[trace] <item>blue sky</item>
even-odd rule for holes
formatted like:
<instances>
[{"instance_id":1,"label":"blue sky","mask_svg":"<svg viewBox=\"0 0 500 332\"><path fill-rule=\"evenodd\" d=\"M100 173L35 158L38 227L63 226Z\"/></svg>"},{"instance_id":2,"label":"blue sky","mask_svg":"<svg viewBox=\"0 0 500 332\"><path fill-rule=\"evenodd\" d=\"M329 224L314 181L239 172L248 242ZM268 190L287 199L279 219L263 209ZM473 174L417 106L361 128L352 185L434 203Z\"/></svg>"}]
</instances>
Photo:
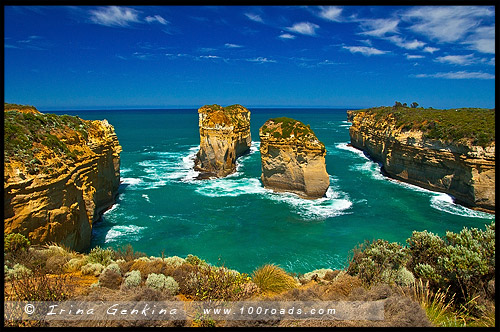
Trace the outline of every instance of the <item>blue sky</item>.
<instances>
[{"instance_id":1,"label":"blue sky","mask_svg":"<svg viewBox=\"0 0 500 332\"><path fill-rule=\"evenodd\" d=\"M238 103L248 107L367 107L393 104L396 100L405 103L418 102L421 106L439 108L468 107L495 107L495 8L491 6L425 6L421 7L353 6L185 6L40 6L4 6L5 22L5 79L4 98L6 102L35 105L40 110L114 108L197 108L206 104L228 105Z\"/></svg>"}]
</instances>

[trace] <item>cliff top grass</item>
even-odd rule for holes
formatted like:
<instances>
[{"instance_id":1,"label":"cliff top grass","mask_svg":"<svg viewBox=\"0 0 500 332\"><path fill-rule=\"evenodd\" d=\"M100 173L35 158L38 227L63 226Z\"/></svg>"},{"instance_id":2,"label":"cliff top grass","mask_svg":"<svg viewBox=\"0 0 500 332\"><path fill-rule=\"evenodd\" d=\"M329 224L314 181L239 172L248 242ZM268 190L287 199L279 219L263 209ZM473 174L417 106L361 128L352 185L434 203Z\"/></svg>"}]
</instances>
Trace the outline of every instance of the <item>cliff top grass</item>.
<instances>
[{"instance_id":1,"label":"cliff top grass","mask_svg":"<svg viewBox=\"0 0 500 332\"><path fill-rule=\"evenodd\" d=\"M83 120L76 116L47 114L39 113L33 106L27 106L11 104L4 104L4 152L5 162L14 161L20 161L26 166L29 174L36 174L42 169L43 161L47 154L54 154L63 160L75 160L80 152L70 150L70 141L75 142L79 142L81 137L85 140L88 138L89 122ZM25 112L19 110L35 110Z\"/></svg>"},{"instance_id":2,"label":"cliff top grass","mask_svg":"<svg viewBox=\"0 0 500 332\"><path fill-rule=\"evenodd\" d=\"M397 107L387 107L384 106L354 111L355 112L366 112L373 115L377 121L380 121L392 117L396 127L406 131L413 130L422 131L425 138L444 140L450 142L464 143L471 142L475 145L479 145L485 147L495 142L495 109L473 108L444 109L422 108L413 108L401 106Z\"/></svg>"},{"instance_id":3,"label":"cliff top grass","mask_svg":"<svg viewBox=\"0 0 500 332\"><path fill-rule=\"evenodd\" d=\"M202 106L199 110L199 112L206 112L208 113L218 111L223 111L226 113L233 113L248 112L249 110L243 106L239 104L236 104L228 106L223 107L217 104L213 104L211 105L206 105Z\"/></svg>"},{"instance_id":4,"label":"cliff top grass","mask_svg":"<svg viewBox=\"0 0 500 332\"><path fill-rule=\"evenodd\" d=\"M310 125L306 125L300 121L287 117L280 117L278 118L274 118L267 120L264 124L260 129L261 133L266 135L267 134L276 139L288 139L293 135L296 139L300 141L307 140L318 140L316 136L310 127ZM324 145L321 141L319 143Z\"/></svg>"},{"instance_id":5,"label":"cliff top grass","mask_svg":"<svg viewBox=\"0 0 500 332\"><path fill-rule=\"evenodd\" d=\"M36 108L36 107L29 105L23 105L8 103L4 103L4 112L9 111L17 111L25 113L39 113L39 112Z\"/></svg>"},{"instance_id":6,"label":"cliff top grass","mask_svg":"<svg viewBox=\"0 0 500 332\"><path fill-rule=\"evenodd\" d=\"M249 113L249 110L242 105L236 104L224 107L216 104L211 105L206 105L202 107L197 111L200 113L206 113L207 115L204 121L205 125L210 126L214 124L229 125L235 125L241 127L249 124L241 114L244 113Z\"/></svg>"}]
</instances>

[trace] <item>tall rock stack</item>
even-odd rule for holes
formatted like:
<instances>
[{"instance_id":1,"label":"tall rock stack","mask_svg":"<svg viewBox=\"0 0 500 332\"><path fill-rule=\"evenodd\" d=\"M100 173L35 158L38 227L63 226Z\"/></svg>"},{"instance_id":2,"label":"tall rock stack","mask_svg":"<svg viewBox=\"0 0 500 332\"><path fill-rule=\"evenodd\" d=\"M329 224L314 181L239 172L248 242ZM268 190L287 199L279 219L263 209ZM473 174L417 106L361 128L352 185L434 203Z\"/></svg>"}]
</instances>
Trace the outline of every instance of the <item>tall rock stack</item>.
<instances>
[{"instance_id":1,"label":"tall rock stack","mask_svg":"<svg viewBox=\"0 0 500 332\"><path fill-rule=\"evenodd\" d=\"M236 159L250 150L251 143L250 122L250 111L241 105L236 104L231 106L223 107L219 105L205 105L198 110L199 116L200 148L196 156L194 169L200 172L199 179L203 179L215 177L219 178L224 177L236 171Z\"/></svg>"},{"instance_id":2,"label":"tall rock stack","mask_svg":"<svg viewBox=\"0 0 500 332\"><path fill-rule=\"evenodd\" d=\"M267 120L259 131L261 143L260 147L262 166L262 173L261 178L265 187L277 191L293 192L304 198L312 199L324 197L329 185L329 176L326 170L325 158L326 152L324 144L318 140L311 128L296 120L285 117Z\"/></svg>"}]
</instances>

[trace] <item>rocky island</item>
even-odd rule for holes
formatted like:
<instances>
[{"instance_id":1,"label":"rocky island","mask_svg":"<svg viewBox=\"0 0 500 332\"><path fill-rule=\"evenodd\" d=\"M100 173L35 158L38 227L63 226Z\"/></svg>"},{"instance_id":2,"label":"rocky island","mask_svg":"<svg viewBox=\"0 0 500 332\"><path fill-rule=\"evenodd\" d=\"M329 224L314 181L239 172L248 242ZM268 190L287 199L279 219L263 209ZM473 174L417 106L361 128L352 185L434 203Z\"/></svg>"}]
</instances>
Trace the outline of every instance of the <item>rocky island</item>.
<instances>
[{"instance_id":1,"label":"rocky island","mask_svg":"<svg viewBox=\"0 0 500 332\"><path fill-rule=\"evenodd\" d=\"M215 105L205 105L198 110L199 116L200 148L196 156L194 169L200 172L198 179L204 179L214 177L224 177L236 171L236 159L250 150L251 143L250 122L250 111L246 108L237 104L225 107Z\"/></svg>"},{"instance_id":2,"label":"rocky island","mask_svg":"<svg viewBox=\"0 0 500 332\"><path fill-rule=\"evenodd\" d=\"M323 197L329 186L329 176L326 170L325 160L326 150L324 144L318 140L316 136L309 126L290 118L283 117L267 120L259 130L261 143L260 147L262 166L262 173L261 178L265 187L278 191L286 191L295 193L302 197L311 199Z\"/></svg>"},{"instance_id":3,"label":"rocky island","mask_svg":"<svg viewBox=\"0 0 500 332\"><path fill-rule=\"evenodd\" d=\"M468 207L492 213L495 209L495 109L457 109L445 110L399 107L380 107L347 112L348 121L352 122L349 132L352 146L364 151L376 161L382 163L383 171L390 177L428 189L447 193L453 196L456 202Z\"/></svg>"},{"instance_id":4,"label":"rocky island","mask_svg":"<svg viewBox=\"0 0 500 332\"><path fill-rule=\"evenodd\" d=\"M113 127L106 120L98 121L83 120L76 116L48 114L43 114L33 107L13 104L4 104L4 146L4 233L19 233L24 235L34 244L56 242L74 250L83 250L90 246L92 223L100 218L101 213L114 203L120 181L120 153L122 149L119 143Z\"/></svg>"}]
</instances>

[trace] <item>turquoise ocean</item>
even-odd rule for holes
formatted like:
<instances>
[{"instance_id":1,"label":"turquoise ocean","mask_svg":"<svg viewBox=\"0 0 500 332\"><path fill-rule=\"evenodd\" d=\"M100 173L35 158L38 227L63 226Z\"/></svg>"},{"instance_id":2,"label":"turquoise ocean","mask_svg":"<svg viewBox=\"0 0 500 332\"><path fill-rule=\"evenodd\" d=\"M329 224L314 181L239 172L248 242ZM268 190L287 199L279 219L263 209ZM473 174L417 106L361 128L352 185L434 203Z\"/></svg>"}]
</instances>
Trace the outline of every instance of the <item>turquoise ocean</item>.
<instances>
[{"instance_id":1,"label":"turquoise ocean","mask_svg":"<svg viewBox=\"0 0 500 332\"><path fill-rule=\"evenodd\" d=\"M223 179L205 180L194 180L196 173L192 168L195 155L199 147L198 114L196 109L76 111L44 111L48 113L77 115L86 120L108 120L114 127L123 150L121 154L121 183L116 204L102 215L102 220L94 223L91 247L99 246L117 248L129 243L138 251L151 255L180 256L195 255L214 265L223 265L229 268L248 273L267 263L275 263L290 272L303 273L322 268L340 269L346 266L351 250L358 244L367 240L382 239L404 243L414 230L421 231L426 230L443 236L447 230L458 232L464 227L474 227L482 229L494 219L493 215L472 210L453 203L452 197L389 179L381 174L380 165L372 161L360 151L348 146L350 124L346 120L346 109L268 108L250 108L252 144L250 153L238 159L237 172ZM325 197L317 200L304 200L292 194L276 193L263 188L260 178L261 171L258 130L268 118L286 116L308 123L327 148L326 167L330 177L330 187Z\"/></svg>"}]
</instances>

